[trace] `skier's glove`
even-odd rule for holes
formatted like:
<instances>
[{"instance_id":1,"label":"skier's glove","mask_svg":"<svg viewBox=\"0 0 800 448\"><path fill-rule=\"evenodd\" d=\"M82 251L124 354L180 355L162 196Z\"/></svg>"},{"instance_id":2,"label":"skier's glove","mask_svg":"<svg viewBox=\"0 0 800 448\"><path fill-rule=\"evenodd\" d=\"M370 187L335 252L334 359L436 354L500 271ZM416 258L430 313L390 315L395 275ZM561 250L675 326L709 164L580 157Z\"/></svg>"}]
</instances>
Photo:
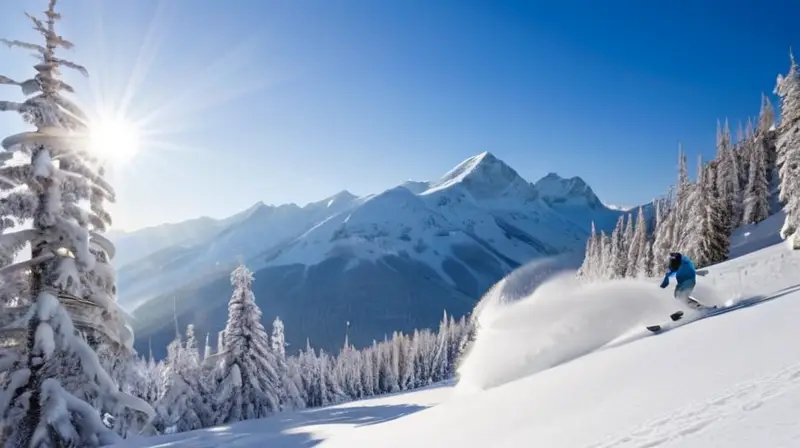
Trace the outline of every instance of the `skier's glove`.
<instances>
[{"instance_id":1,"label":"skier's glove","mask_svg":"<svg viewBox=\"0 0 800 448\"><path fill-rule=\"evenodd\" d=\"M664 279L660 285L660 288L666 288L668 285L669 284L668 279Z\"/></svg>"}]
</instances>

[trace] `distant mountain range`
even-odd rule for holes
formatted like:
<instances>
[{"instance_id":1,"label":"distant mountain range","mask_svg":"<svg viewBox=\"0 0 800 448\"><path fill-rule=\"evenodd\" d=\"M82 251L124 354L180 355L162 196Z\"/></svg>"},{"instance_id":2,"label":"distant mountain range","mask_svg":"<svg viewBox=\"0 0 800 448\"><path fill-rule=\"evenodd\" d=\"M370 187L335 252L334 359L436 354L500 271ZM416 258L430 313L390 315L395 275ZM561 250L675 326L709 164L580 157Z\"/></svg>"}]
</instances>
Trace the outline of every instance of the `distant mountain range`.
<instances>
[{"instance_id":1,"label":"distant mountain range","mask_svg":"<svg viewBox=\"0 0 800 448\"><path fill-rule=\"evenodd\" d=\"M202 218L110 236L117 245L118 287L120 304L133 311L137 350L144 352L150 342L156 356L163 356L166 345L175 335L175 313L182 331L188 323L195 323L196 332L217 334L225 325L230 288L229 273L240 259L255 272L254 293L264 313L265 326L279 315L285 324L287 341L296 349L303 346L307 337L315 347L336 351L341 345L347 330L350 342L361 347L394 331L436 326L444 310L458 317L470 311L482 294L505 274L532 259L574 252L576 266L580 261L592 220L599 229L611 230L620 215L628 212L605 206L580 177L565 179L552 172L533 184L523 179L515 170L488 152L469 158L433 182L406 182L381 193L360 197L345 191L303 207L294 204L270 206L260 203L224 220Z\"/></svg>"}]
</instances>

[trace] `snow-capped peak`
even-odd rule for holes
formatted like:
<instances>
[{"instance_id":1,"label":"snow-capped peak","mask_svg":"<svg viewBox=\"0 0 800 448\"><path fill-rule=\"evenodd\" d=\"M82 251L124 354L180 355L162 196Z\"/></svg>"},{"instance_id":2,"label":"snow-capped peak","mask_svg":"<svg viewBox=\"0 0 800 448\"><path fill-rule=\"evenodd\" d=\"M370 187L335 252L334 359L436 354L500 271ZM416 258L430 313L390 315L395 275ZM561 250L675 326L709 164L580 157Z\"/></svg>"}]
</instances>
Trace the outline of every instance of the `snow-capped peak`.
<instances>
[{"instance_id":1,"label":"snow-capped peak","mask_svg":"<svg viewBox=\"0 0 800 448\"><path fill-rule=\"evenodd\" d=\"M564 178L555 173L551 172L542 178L534 184L538 195L544 200L552 205L576 205L587 206L593 209L604 206L588 184L581 177Z\"/></svg>"},{"instance_id":2,"label":"snow-capped peak","mask_svg":"<svg viewBox=\"0 0 800 448\"><path fill-rule=\"evenodd\" d=\"M306 208L311 207L317 206L321 206L329 208L347 203L349 203L358 198L358 197L347 190L343 190L335 194L320 201L314 202L307 205Z\"/></svg>"},{"instance_id":3,"label":"snow-capped peak","mask_svg":"<svg viewBox=\"0 0 800 448\"><path fill-rule=\"evenodd\" d=\"M533 194L533 189L530 183L526 181L510 166L487 151L465 160L449 171L437 181L432 184L429 192L438 191L459 184L463 186L475 199L487 199L513 195L514 196L526 197Z\"/></svg>"}]
</instances>

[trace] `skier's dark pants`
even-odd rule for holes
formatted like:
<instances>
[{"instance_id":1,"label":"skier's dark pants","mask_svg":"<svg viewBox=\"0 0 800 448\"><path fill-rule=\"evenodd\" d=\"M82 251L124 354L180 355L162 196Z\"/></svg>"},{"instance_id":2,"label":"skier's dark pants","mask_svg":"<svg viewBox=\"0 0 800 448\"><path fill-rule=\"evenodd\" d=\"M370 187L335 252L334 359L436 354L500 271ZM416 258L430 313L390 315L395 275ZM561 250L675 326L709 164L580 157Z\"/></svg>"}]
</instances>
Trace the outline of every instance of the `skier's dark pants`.
<instances>
[{"instance_id":1,"label":"skier's dark pants","mask_svg":"<svg viewBox=\"0 0 800 448\"><path fill-rule=\"evenodd\" d=\"M698 304L697 302L693 300L690 296L694 289L696 285L695 279L688 279L676 285L674 292L674 298L683 302L688 306L692 308L697 308Z\"/></svg>"}]
</instances>

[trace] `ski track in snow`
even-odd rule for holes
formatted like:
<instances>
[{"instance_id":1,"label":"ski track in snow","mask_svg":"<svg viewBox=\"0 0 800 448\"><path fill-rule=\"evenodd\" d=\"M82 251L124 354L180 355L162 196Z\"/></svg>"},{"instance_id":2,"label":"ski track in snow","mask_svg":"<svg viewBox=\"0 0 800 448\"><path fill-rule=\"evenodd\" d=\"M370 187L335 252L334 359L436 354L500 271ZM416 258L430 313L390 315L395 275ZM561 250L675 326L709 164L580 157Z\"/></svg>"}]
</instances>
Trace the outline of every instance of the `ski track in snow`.
<instances>
[{"instance_id":1,"label":"ski track in snow","mask_svg":"<svg viewBox=\"0 0 800 448\"><path fill-rule=\"evenodd\" d=\"M778 372L748 381L708 400L695 402L674 412L662 416L635 428L628 433L600 443L587 446L587 448L652 448L667 445L698 433L713 425L758 409L768 401L800 388L800 362Z\"/></svg>"}]
</instances>

